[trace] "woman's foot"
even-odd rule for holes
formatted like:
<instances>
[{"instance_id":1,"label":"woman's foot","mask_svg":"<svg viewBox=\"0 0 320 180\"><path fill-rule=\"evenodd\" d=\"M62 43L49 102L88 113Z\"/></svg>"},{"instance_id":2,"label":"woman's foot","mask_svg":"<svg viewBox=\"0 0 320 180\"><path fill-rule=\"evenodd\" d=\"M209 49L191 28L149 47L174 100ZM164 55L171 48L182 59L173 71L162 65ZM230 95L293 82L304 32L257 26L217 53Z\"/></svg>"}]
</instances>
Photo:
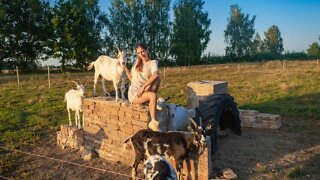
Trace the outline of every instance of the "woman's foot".
<instances>
[{"instance_id":1,"label":"woman's foot","mask_svg":"<svg viewBox=\"0 0 320 180\"><path fill-rule=\"evenodd\" d=\"M148 125L149 128L154 131L159 131L158 124L159 126L159 122L155 120L151 120Z\"/></svg>"}]
</instances>

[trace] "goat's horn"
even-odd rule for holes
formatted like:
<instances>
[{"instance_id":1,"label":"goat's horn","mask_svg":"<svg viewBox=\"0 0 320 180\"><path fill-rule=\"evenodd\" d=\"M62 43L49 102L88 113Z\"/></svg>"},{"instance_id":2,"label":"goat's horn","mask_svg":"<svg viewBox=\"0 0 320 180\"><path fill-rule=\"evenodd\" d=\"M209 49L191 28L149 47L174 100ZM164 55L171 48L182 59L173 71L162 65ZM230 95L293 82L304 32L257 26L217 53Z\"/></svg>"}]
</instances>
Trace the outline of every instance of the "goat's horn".
<instances>
[{"instance_id":1,"label":"goat's horn","mask_svg":"<svg viewBox=\"0 0 320 180\"><path fill-rule=\"evenodd\" d=\"M120 52L120 49L117 47L118 52Z\"/></svg>"},{"instance_id":2,"label":"goat's horn","mask_svg":"<svg viewBox=\"0 0 320 180\"><path fill-rule=\"evenodd\" d=\"M169 97L165 98L165 101L169 100L170 99L171 99L170 95Z\"/></svg>"},{"instance_id":3,"label":"goat's horn","mask_svg":"<svg viewBox=\"0 0 320 180\"><path fill-rule=\"evenodd\" d=\"M193 118L189 118L189 120L193 123L195 127L198 127L199 126L195 121Z\"/></svg>"},{"instance_id":4,"label":"goat's horn","mask_svg":"<svg viewBox=\"0 0 320 180\"><path fill-rule=\"evenodd\" d=\"M79 86L77 82L73 81L71 82L73 82L78 86Z\"/></svg>"}]
</instances>

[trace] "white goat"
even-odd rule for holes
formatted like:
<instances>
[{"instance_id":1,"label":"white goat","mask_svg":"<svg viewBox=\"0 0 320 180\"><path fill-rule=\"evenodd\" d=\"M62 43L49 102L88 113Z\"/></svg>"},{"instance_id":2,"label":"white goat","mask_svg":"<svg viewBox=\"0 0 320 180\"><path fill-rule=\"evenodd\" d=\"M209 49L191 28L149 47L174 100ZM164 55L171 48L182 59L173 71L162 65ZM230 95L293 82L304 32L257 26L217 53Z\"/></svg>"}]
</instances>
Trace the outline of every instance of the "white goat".
<instances>
[{"instance_id":1,"label":"white goat","mask_svg":"<svg viewBox=\"0 0 320 180\"><path fill-rule=\"evenodd\" d=\"M176 172L172 166L163 156L157 155L151 155L144 163L143 169L144 175L144 179L147 180L162 179L171 180L175 180L177 179L177 175Z\"/></svg>"},{"instance_id":2,"label":"white goat","mask_svg":"<svg viewBox=\"0 0 320 180\"><path fill-rule=\"evenodd\" d=\"M80 117L80 112L82 112L82 99L84 96L85 90L85 86L87 85L81 85L83 84L78 85L74 80L73 82L77 85L76 90L72 89L68 91L65 95L65 101L67 102L67 106L69 121L69 125L72 126L71 116L70 114L70 110L75 111L75 123L78 128L81 128ZM83 123L82 126L83 128L84 122L84 118L82 118Z\"/></svg>"},{"instance_id":3,"label":"white goat","mask_svg":"<svg viewBox=\"0 0 320 180\"><path fill-rule=\"evenodd\" d=\"M159 122L159 130L163 132L170 131L182 131L186 130L188 125L190 125L190 119L189 121L190 116L191 118L195 116L195 114L194 110L190 109L190 110L185 108L181 106L177 106L177 105L173 103L169 103L168 105L164 104L167 99L162 98L158 98L157 102L156 113L156 117Z\"/></svg>"},{"instance_id":4,"label":"white goat","mask_svg":"<svg viewBox=\"0 0 320 180\"><path fill-rule=\"evenodd\" d=\"M98 79L101 74L102 78L102 83L104 94L106 95L107 93L105 85L105 80L112 81L113 81L113 85L116 93L116 101L118 101L118 88L124 73L124 70L126 62L126 54L125 52L118 49L118 59L112 58L111 57L102 55L103 56L99 56L97 60L90 63L89 67L88 65L88 70L92 69L93 67L95 68L94 81L94 94L92 95L96 96L96 86ZM122 96L122 100L124 97L123 87L120 88Z\"/></svg>"}]
</instances>

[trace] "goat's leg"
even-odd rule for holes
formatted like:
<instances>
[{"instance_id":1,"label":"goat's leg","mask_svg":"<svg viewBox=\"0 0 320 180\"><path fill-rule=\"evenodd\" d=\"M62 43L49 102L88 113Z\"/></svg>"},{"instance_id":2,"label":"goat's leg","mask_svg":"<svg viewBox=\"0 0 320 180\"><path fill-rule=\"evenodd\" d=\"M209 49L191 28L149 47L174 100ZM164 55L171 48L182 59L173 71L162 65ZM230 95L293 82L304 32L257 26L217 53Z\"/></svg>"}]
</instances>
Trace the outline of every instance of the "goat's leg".
<instances>
[{"instance_id":1,"label":"goat's leg","mask_svg":"<svg viewBox=\"0 0 320 180\"><path fill-rule=\"evenodd\" d=\"M187 171L188 171L187 180L190 179L192 179L191 174L191 165L189 157L187 160L186 158Z\"/></svg>"},{"instance_id":2,"label":"goat's leg","mask_svg":"<svg viewBox=\"0 0 320 180\"><path fill-rule=\"evenodd\" d=\"M78 125L77 121L78 122L77 120L78 116L77 115L77 111L75 111L75 124L76 128Z\"/></svg>"},{"instance_id":3,"label":"goat's leg","mask_svg":"<svg viewBox=\"0 0 320 180\"><path fill-rule=\"evenodd\" d=\"M132 167L132 173L131 171L132 175L132 178L135 179L137 175L137 169L140 161L136 159L135 160L135 161Z\"/></svg>"},{"instance_id":4,"label":"goat's leg","mask_svg":"<svg viewBox=\"0 0 320 180\"><path fill-rule=\"evenodd\" d=\"M132 166L132 177L134 180L137 175L137 169L139 164L143 159L144 161L144 158L143 153L142 155L139 151L138 153L136 149L135 151L136 153L135 160Z\"/></svg>"},{"instance_id":5,"label":"goat's leg","mask_svg":"<svg viewBox=\"0 0 320 180\"><path fill-rule=\"evenodd\" d=\"M97 95L96 90L96 86L99 76L99 74L95 73L94 78L94 89L93 96L96 96Z\"/></svg>"},{"instance_id":6,"label":"goat's leg","mask_svg":"<svg viewBox=\"0 0 320 180\"><path fill-rule=\"evenodd\" d=\"M69 124L69 126L72 126L71 116L70 111L69 107L68 109L67 107L68 112Z\"/></svg>"},{"instance_id":7,"label":"goat's leg","mask_svg":"<svg viewBox=\"0 0 320 180\"><path fill-rule=\"evenodd\" d=\"M121 82L120 89L121 91L121 95L122 99L125 99L124 93L125 91L125 82L123 79Z\"/></svg>"},{"instance_id":8,"label":"goat's leg","mask_svg":"<svg viewBox=\"0 0 320 180\"><path fill-rule=\"evenodd\" d=\"M183 180L182 174L183 166L183 161L181 160L176 160L176 166L177 172L178 180Z\"/></svg>"},{"instance_id":9,"label":"goat's leg","mask_svg":"<svg viewBox=\"0 0 320 180\"><path fill-rule=\"evenodd\" d=\"M194 159L194 175L195 175L194 179L197 180L198 180L198 167L199 159L198 157L195 161Z\"/></svg>"},{"instance_id":10,"label":"goat's leg","mask_svg":"<svg viewBox=\"0 0 320 180\"><path fill-rule=\"evenodd\" d=\"M108 95L106 87L106 83L104 77L102 80L102 85L104 93L104 95Z\"/></svg>"},{"instance_id":11,"label":"goat's leg","mask_svg":"<svg viewBox=\"0 0 320 180\"><path fill-rule=\"evenodd\" d=\"M80 130L81 127L80 118L80 112L81 111L77 110L77 126Z\"/></svg>"},{"instance_id":12,"label":"goat's leg","mask_svg":"<svg viewBox=\"0 0 320 180\"><path fill-rule=\"evenodd\" d=\"M82 111L82 128L84 128L84 113Z\"/></svg>"},{"instance_id":13,"label":"goat's leg","mask_svg":"<svg viewBox=\"0 0 320 180\"><path fill-rule=\"evenodd\" d=\"M116 101L118 101L118 83L114 82L113 83L116 95Z\"/></svg>"}]
</instances>

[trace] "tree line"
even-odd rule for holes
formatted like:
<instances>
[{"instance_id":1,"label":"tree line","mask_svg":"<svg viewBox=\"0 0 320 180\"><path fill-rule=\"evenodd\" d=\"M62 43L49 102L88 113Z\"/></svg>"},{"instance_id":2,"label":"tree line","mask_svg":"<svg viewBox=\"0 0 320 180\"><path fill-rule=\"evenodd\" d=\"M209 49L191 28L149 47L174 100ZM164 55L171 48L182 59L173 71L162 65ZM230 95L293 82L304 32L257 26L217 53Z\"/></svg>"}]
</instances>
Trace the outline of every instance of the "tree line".
<instances>
[{"instance_id":1,"label":"tree line","mask_svg":"<svg viewBox=\"0 0 320 180\"><path fill-rule=\"evenodd\" d=\"M226 45L225 56L219 57L210 54L204 55L204 51L207 47L212 32L209 28L211 21L208 17L208 13L203 10L204 0L112 0L106 13L100 9L98 0L56 0L53 5L47 0L0 0L0 64L2 68L6 66L10 67L19 66L25 69L36 67L42 62L51 57L58 59L63 69L70 67L82 70L86 68L87 64L102 54L110 55L115 54L117 48L133 51L136 43L143 42L149 47L152 58L157 59L161 65L171 65L186 66L213 62L219 60L224 61L230 59L236 61L248 58L252 60L272 56L283 55L283 42L279 28L275 24L265 32L265 39L261 40L260 36L254 29L255 16L250 18L249 14L244 14L238 5L231 5L230 14L225 32L225 41ZM315 57L319 57L319 43L313 43L307 51L308 55Z\"/></svg>"}]
</instances>

